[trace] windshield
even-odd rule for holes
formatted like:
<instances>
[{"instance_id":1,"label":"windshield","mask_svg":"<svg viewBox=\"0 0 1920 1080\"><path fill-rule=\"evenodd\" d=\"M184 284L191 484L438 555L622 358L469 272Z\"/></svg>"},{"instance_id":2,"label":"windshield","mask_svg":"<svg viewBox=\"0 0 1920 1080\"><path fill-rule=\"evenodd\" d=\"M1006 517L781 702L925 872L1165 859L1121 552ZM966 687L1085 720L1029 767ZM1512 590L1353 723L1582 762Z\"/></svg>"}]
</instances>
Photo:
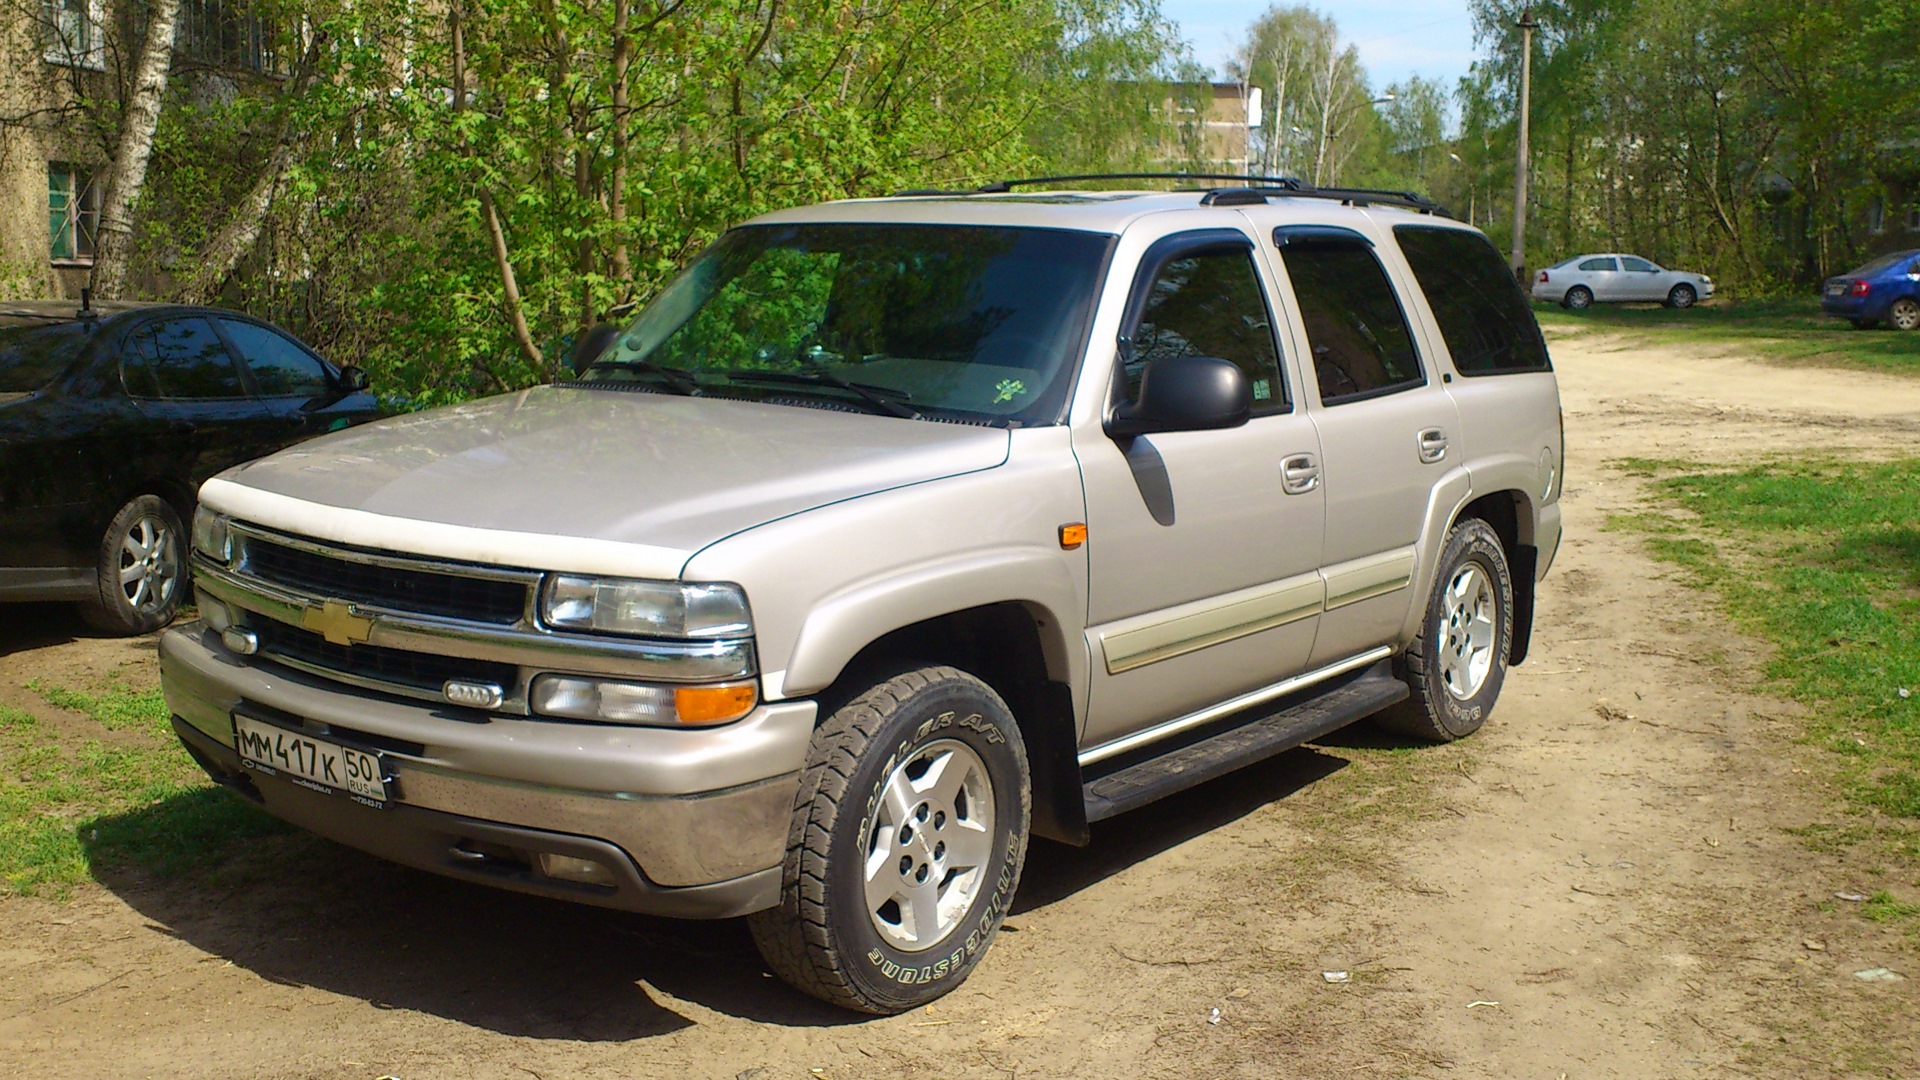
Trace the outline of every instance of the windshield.
<instances>
[{"instance_id":1,"label":"windshield","mask_svg":"<svg viewBox=\"0 0 1920 1080\"><path fill-rule=\"evenodd\" d=\"M66 369L77 356L85 340L85 329L74 322L53 325L0 327L0 395L26 394L40 390Z\"/></svg>"},{"instance_id":2,"label":"windshield","mask_svg":"<svg viewBox=\"0 0 1920 1080\"><path fill-rule=\"evenodd\" d=\"M1881 256L1858 268L1849 272L1846 276L1853 277L1869 277L1878 274L1895 265L1914 257L1916 252L1908 251L1894 253Z\"/></svg>"},{"instance_id":3,"label":"windshield","mask_svg":"<svg viewBox=\"0 0 1920 1080\"><path fill-rule=\"evenodd\" d=\"M726 234L650 302L583 375L583 382L645 382L667 391L848 408L900 416L934 415L985 422L1057 422L1112 237L1054 229L888 224L812 224L744 227Z\"/></svg>"}]
</instances>

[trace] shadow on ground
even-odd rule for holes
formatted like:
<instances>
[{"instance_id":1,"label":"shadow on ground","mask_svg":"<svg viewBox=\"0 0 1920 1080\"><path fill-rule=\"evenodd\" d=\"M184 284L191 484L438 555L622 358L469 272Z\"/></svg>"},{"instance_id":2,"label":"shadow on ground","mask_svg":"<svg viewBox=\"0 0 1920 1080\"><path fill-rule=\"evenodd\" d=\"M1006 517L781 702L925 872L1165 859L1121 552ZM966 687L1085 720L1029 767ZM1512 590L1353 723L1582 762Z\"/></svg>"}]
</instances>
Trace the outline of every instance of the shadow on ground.
<instances>
[{"instance_id":1,"label":"shadow on ground","mask_svg":"<svg viewBox=\"0 0 1920 1080\"><path fill-rule=\"evenodd\" d=\"M416 1010L511 1036L617 1042L666 1034L694 1023L674 1009L670 997L767 1024L818 1026L861 1023L867 1018L833 1009L791 990L765 971L743 921L693 922L657 919L500 892L399 867L313 837L262 828L207 842L234 846L188 878L114 860L112 850L96 845L95 877L162 932L277 983L318 988L385 1008ZM1285 797L1346 765L1338 755L1302 748L1094 827L1093 843L1084 849L1036 841L1013 912L1030 912L1082 891L1133 865ZM182 816L165 802L100 823L99 838L144 831Z\"/></svg>"},{"instance_id":2,"label":"shadow on ground","mask_svg":"<svg viewBox=\"0 0 1920 1080\"><path fill-rule=\"evenodd\" d=\"M68 642L80 637L100 636L85 626L74 605L45 603L0 603L0 657Z\"/></svg>"}]
</instances>

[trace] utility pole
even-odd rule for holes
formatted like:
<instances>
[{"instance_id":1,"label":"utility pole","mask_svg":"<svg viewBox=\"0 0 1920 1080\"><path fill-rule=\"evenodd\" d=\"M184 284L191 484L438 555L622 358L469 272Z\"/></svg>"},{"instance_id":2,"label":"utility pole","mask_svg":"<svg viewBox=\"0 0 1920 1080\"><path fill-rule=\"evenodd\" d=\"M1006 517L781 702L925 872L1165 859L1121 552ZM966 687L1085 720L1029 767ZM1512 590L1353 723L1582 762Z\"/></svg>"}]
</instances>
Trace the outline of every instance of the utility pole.
<instances>
[{"instance_id":1,"label":"utility pole","mask_svg":"<svg viewBox=\"0 0 1920 1080\"><path fill-rule=\"evenodd\" d=\"M1526 281L1525 254L1525 231L1528 194L1530 66L1532 34L1537 25L1529 8L1524 8L1515 24L1522 31L1522 57L1520 85L1513 236L1510 262L1516 281L1524 285Z\"/></svg>"}]
</instances>

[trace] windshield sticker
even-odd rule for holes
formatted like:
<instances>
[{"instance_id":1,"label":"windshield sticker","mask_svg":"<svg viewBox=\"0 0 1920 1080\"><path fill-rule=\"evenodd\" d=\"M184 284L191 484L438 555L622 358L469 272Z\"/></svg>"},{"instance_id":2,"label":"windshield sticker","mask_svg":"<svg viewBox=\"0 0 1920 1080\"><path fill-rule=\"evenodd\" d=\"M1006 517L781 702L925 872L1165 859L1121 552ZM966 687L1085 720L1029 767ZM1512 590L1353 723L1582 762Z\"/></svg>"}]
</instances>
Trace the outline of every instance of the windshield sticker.
<instances>
[{"instance_id":1,"label":"windshield sticker","mask_svg":"<svg viewBox=\"0 0 1920 1080\"><path fill-rule=\"evenodd\" d=\"M1252 398L1257 401L1264 401L1271 399L1271 389L1269 380L1265 379L1255 380L1252 389Z\"/></svg>"},{"instance_id":2,"label":"windshield sticker","mask_svg":"<svg viewBox=\"0 0 1920 1080\"><path fill-rule=\"evenodd\" d=\"M997 395L993 400L994 404L1011 401L1016 397L1023 396L1028 392L1022 380L1008 380L1000 380L996 387Z\"/></svg>"}]
</instances>

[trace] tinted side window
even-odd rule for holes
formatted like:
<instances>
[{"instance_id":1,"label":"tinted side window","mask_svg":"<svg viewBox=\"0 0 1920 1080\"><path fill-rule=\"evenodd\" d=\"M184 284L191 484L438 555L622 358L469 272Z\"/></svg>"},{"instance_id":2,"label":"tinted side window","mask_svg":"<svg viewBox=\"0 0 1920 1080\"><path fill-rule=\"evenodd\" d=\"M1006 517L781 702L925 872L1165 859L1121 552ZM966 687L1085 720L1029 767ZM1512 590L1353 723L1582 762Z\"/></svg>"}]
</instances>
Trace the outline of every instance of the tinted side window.
<instances>
[{"instance_id":1,"label":"tinted side window","mask_svg":"<svg viewBox=\"0 0 1920 1080\"><path fill-rule=\"evenodd\" d=\"M251 370L261 395L265 397L318 397L333 391L333 382L321 363L302 348L279 333L257 325L233 320L222 320L222 327L242 360Z\"/></svg>"},{"instance_id":2,"label":"tinted side window","mask_svg":"<svg viewBox=\"0 0 1920 1080\"><path fill-rule=\"evenodd\" d=\"M1621 258L1623 268L1628 271L1639 272L1651 272L1656 270L1655 266L1646 260L1631 256Z\"/></svg>"},{"instance_id":3,"label":"tinted side window","mask_svg":"<svg viewBox=\"0 0 1920 1080\"><path fill-rule=\"evenodd\" d=\"M1463 230L1401 225L1393 232L1431 309L1456 368L1464 376L1546 371L1552 368L1536 321L1503 258L1483 236Z\"/></svg>"},{"instance_id":4,"label":"tinted side window","mask_svg":"<svg viewBox=\"0 0 1920 1080\"><path fill-rule=\"evenodd\" d=\"M1242 369L1252 390L1254 415L1286 410L1287 398L1264 290L1253 264L1251 249L1227 249L1203 252L1166 263L1154 277L1140 321L1131 334L1134 350L1126 365L1129 397L1137 397L1142 373L1148 362L1165 357L1208 356L1228 360Z\"/></svg>"},{"instance_id":5,"label":"tinted side window","mask_svg":"<svg viewBox=\"0 0 1920 1080\"><path fill-rule=\"evenodd\" d=\"M129 340L127 357L123 358L123 376L129 392L135 396L177 399L227 399L248 397L227 349L205 318L170 319L138 329Z\"/></svg>"},{"instance_id":6,"label":"tinted side window","mask_svg":"<svg viewBox=\"0 0 1920 1080\"><path fill-rule=\"evenodd\" d=\"M1330 404L1422 384L1424 379L1403 311L1382 266L1371 250L1357 243L1291 243L1281 249L1312 353L1313 367L1323 403Z\"/></svg>"},{"instance_id":7,"label":"tinted side window","mask_svg":"<svg viewBox=\"0 0 1920 1080\"><path fill-rule=\"evenodd\" d=\"M1615 260L1608 258L1596 258L1582 261L1579 265L1580 271L1612 271L1616 269Z\"/></svg>"}]
</instances>

